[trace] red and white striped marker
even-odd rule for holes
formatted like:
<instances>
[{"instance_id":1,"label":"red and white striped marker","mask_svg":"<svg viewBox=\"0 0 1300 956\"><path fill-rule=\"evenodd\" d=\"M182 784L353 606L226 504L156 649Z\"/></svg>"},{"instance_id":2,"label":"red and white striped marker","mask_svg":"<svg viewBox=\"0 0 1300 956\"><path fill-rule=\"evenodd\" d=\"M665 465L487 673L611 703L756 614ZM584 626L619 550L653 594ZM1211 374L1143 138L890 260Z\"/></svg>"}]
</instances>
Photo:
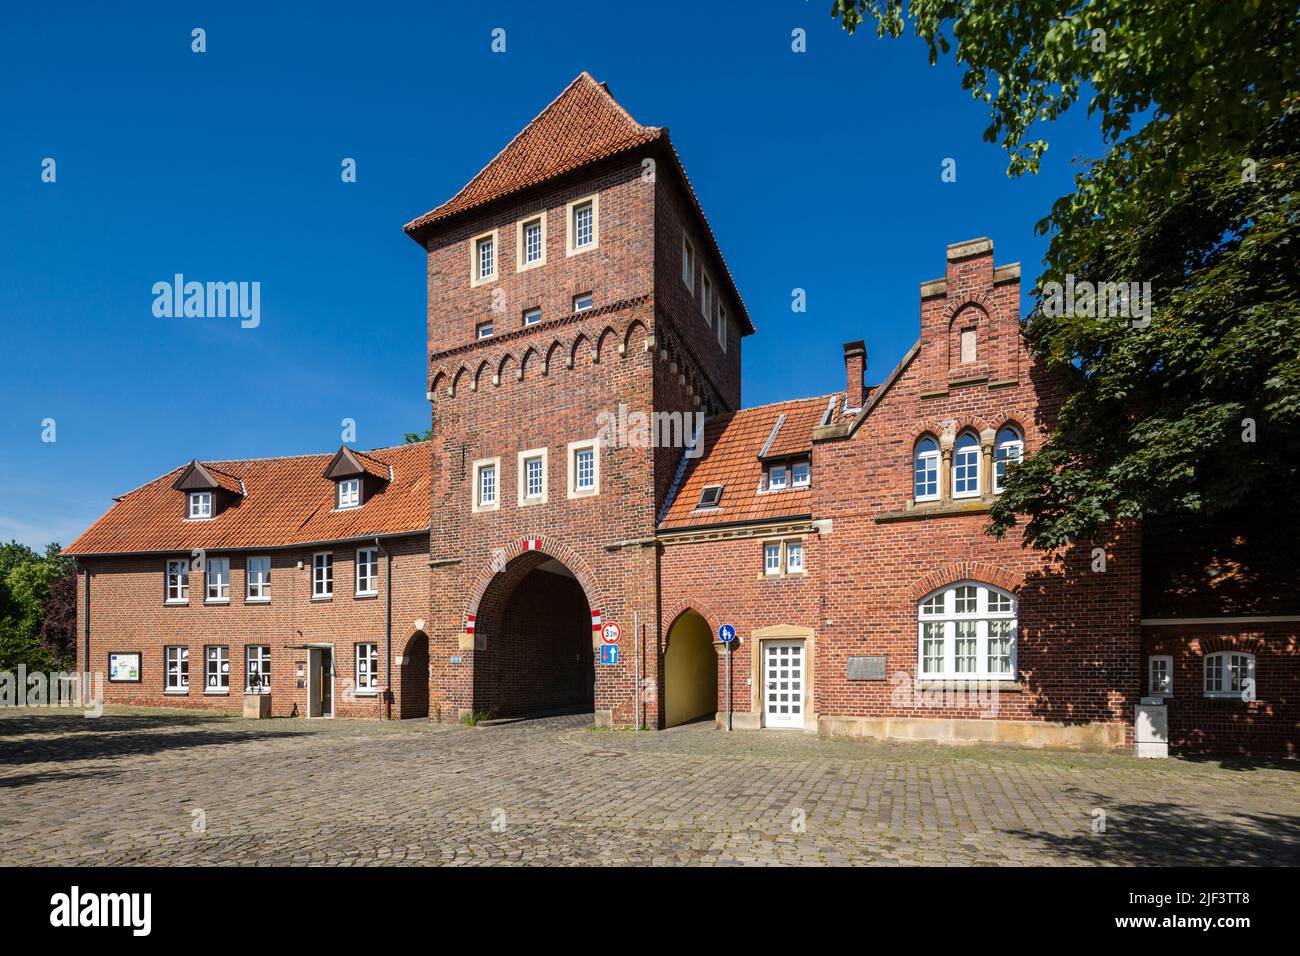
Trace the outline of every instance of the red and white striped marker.
<instances>
[{"instance_id":1,"label":"red and white striped marker","mask_svg":"<svg viewBox=\"0 0 1300 956\"><path fill-rule=\"evenodd\" d=\"M601 629L602 620L600 611L593 609L591 613L592 627L593 633L599 633Z\"/></svg>"},{"instance_id":2,"label":"red and white striped marker","mask_svg":"<svg viewBox=\"0 0 1300 956\"><path fill-rule=\"evenodd\" d=\"M540 541L536 538L527 538L523 540L523 551L530 551L539 550Z\"/></svg>"},{"instance_id":3,"label":"red and white striped marker","mask_svg":"<svg viewBox=\"0 0 1300 956\"><path fill-rule=\"evenodd\" d=\"M466 617L465 631L469 634L473 634L475 630L475 615L469 613Z\"/></svg>"}]
</instances>

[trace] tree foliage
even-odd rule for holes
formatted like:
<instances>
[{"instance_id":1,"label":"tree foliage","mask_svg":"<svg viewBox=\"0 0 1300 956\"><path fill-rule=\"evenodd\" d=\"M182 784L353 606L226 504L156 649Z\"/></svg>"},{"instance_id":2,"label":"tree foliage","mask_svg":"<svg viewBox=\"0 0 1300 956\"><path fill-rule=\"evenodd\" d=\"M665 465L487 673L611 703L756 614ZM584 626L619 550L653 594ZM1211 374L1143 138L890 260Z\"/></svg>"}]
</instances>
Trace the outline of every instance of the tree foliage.
<instances>
[{"instance_id":1,"label":"tree foliage","mask_svg":"<svg viewBox=\"0 0 1300 956\"><path fill-rule=\"evenodd\" d=\"M1296 189L1300 175L1300 97L1292 90L1300 70L1300 42L1293 2L1060 2L1056 0L922 0L837 0L832 11L850 32L872 19L880 36L900 36L908 26L929 45L931 63L951 51L964 68L963 87L989 105L991 121L984 138L1009 152L1009 175L1035 172L1048 145L1042 129L1081 101L1101 125L1104 155L1080 160L1073 192L1060 198L1035 228L1050 241L1024 328L1029 348L1064 384L1063 404L1054 431L1038 453L1012 472L992 515L990 531L1001 535L1027 515L1026 544L1046 549L1094 535L1111 520L1162 514L1209 514L1247 506L1275 510L1279 520L1296 521L1295 487L1300 453L1300 308L1296 293L1300 245ZM1139 327L1117 318L1062 314L1045 307L1045 290L1070 278L1092 282L1151 282L1151 322Z\"/></svg>"},{"instance_id":2,"label":"tree foliage","mask_svg":"<svg viewBox=\"0 0 1300 956\"><path fill-rule=\"evenodd\" d=\"M76 587L74 561L61 555L59 544L50 544L43 555L22 544L11 542L0 546L0 670L14 670L21 664L32 670L52 670L70 666L75 650Z\"/></svg>"}]
</instances>

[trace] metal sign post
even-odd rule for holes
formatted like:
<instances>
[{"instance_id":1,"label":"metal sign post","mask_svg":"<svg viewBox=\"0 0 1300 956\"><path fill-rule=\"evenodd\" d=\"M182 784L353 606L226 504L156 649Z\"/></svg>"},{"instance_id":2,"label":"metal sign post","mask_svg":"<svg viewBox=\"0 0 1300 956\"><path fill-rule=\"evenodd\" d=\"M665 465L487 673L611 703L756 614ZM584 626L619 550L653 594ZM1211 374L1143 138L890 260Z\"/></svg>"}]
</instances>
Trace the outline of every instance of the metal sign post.
<instances>
[{"instance_id":1,"label":"metal sign post","mask_svg":"<svg viewBox=\"0 0 1300 956\"><path fill-rule=\"evenodd\" d=\"M732 704L731 657L732 647L736 637L735 628L729 624L724 624L719 627L719 638L723 642L725 650L725 685L726 729L729 733L732 729Z\"/></svg>"}]
</instances>

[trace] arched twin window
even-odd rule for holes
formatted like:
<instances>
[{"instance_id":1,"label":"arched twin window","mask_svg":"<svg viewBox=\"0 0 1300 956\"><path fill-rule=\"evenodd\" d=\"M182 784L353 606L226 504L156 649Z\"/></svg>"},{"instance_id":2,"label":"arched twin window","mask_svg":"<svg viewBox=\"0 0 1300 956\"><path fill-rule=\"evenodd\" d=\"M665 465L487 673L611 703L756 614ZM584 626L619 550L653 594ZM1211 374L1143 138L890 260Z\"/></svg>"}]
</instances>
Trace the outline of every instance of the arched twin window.
<instances>
[{"instance_id":1,"label":"arched twin window","mask_svg":"<svg viewBox=\"0 0 1300 956\"><path fill-rule=\"evenodd\" d=\"M918 679L1014 679L1016 671L1017 608L1015 598L1009 593L993 586L976 582L962 582L932 593L920 603L918 615Z\"/></svg>"},{"instance_id":2,"label":"arched twin window","mask_svg":"<svg viewBox=\"0 0 1300 956\"><path fill-rule=\"evenodd\" d=\"M981 448L979 439L974 432L966 431L959 435L953 448L951 494L954 499L978 497L982 493ZM940 468L941 456L939 445L933 436L925 435L916 444L914 450L914 500L918 502L935 501L941 498ZM1020 430L1008 424L997 432L995 444L992 481L994 494L1002 492L1008 465L1019 464L1023 459L1024 442Z\"/></svg>"}]
</instances>

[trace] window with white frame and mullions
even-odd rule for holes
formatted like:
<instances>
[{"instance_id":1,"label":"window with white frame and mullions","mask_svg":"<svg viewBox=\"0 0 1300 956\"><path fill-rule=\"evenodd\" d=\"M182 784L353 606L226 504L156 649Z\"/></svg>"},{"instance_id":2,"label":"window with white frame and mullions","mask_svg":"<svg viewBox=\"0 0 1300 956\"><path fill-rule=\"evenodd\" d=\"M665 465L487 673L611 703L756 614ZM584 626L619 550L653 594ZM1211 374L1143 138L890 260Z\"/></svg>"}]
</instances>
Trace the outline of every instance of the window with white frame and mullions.
<instances>
[{"instance_id":1,"label":"window with white frame and mullions","mask_svg":"<svg viewBox=\"0 0 1300 956\"><path fill-rule=\"evenodd\" d=\"M918 639L918 677L925 679L976 679L1011 680L1015 678L1016 666L1017 612L1015 597L993 586L974 582L963 582L935 592L922 601L919 608Z\"/></svg>"},{"instance_id":2,"label":"window with white frame and mullions","mask_svg":"<svg viewBox=\"0 0 1300 956\"><path fill-rule=\"evenodd\" d=\"M246 647L246 670L245 693L260 694L270 694L270 647L266 645L251 645Z\"/></svg>"}]
</instances>

